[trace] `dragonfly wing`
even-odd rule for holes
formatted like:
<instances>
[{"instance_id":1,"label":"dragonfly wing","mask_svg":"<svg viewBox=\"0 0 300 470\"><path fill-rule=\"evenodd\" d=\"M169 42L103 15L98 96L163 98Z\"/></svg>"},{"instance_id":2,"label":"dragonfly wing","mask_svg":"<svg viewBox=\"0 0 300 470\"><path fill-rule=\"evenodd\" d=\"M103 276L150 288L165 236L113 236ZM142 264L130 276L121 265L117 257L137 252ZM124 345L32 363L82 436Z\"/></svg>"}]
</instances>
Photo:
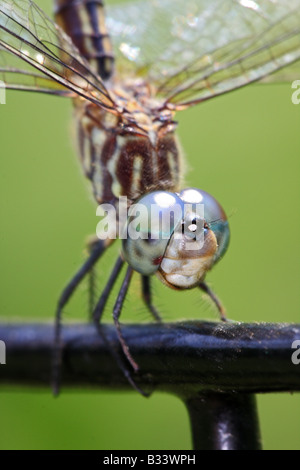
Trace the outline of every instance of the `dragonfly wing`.
<instances>
[{"instance_id":1,"label":"dragonfly wing","mask_svg":"<svg viewBox=\"0 0 300 470\"><path fill-rule=\"evenodd\" d=\"M79 95L107 109L114 109L114 103L100 78L91 71L89 65L81 55L68 36L34 3L30 0L0 0L0 54L1 78L8 88L23 89L28 89L32 91L44 91L53 93L71 95ZM16 58L30 66L36 69L35 73L24 70L22 66L15 67ZM57 84L50 84L51 80Z\"/></svg>"},{"instance_id":2,"label":"dragonfly wing","mask_svg":"<svg viewBox=\"0 0 300 470\"><path fill-rule=\"evenodd\" d=\"M0 81L1 85L8 89L28 91L36 91L44 93L53 94L70 97L74 96L73 92L64 86L45 75L33 71L31 66L26 67L26 63L22 64L23 69L20 69L20 59L5 50L0 48Z\"/></svg>"},{"instance_id":3,"label":"dragonfly wing","mask_svg":"<svg viewBox=\"0 0 300 470\"><path fill-rule=\"evenodd\" d=\"M108 8L108 26L117 54L120 68L132 73L136 69L158 87L159 94L179 108L193 104L234 89L260 79L285 67L284 79L293 78L296 69L288 66L300 58L300 0L255 0L145 0L141 2L136 1ZM278 73L272 76L272 80L281 80L283 76Z\"/></svg>"}]
</instances>

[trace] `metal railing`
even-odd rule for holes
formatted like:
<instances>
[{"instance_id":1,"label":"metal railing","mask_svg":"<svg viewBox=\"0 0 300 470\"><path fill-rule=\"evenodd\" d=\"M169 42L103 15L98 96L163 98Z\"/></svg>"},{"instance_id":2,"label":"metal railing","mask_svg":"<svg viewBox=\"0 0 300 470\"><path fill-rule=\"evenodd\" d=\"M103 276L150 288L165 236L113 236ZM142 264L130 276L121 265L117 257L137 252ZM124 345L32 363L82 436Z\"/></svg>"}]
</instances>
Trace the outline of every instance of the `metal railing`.
<instances>
[{"instance_id":1,"label":"metal railing","mask_svg":"<svg viewBox=\"0 0 300 470\"><path fill-rule=\"evenodd\" d=\"M157 324L123 325L122 331L131 352L140 367L140 371L132 376L135 382L146 394L158 390L175 394L181 398L186 405L190 418L194 449L206 449L257 450L261 448L260 436L255 399L255 393L300 391L300 368L292 360L294 342L300 339L300 325L290 324L260 324L193 322ZM81 387L121 390L130 390L130 385L110 352L110 348L122 355L115 330L112 325L103 325L101 336L92 324L65 325L62 332L63 356L62 387ZM53 326L48 324L0 324L0 337L6 346L7 365L0 368L0 384L40 386L50 387L51 358L53 343Z\"/></svg>"}]
</instances>

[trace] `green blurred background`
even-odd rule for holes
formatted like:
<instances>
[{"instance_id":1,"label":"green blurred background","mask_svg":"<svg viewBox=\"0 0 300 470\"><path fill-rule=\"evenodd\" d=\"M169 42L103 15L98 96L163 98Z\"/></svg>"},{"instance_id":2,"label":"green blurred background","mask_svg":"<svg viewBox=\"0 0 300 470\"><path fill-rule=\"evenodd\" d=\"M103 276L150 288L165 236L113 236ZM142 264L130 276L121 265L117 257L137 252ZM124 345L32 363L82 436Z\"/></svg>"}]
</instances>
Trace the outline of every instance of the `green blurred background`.
<instances>
[{"instance_id":1,"label":"green blurred background","mask_svg":"<svg viewBox=\"0 0 300 470\"><path fill-rule=\"evenodd\" d=\"M222 204L229 216L232 236L229 250L222 262L206 278L225 304L230 318L240 321L299 322L299 203L300 107L291 103L291 84L254 86L217 99L178 115L179 131L187 162L186 183L210 191ZM6 106L0 106L0 186L1 230L0 234L1 286L0 307L1 321L52 321L57 298L63 286L84 259L84 245L87 235L94 233L97 221L94 203L80 171L72 141L71 121L72 107L68 99L8 91ZM135 393L64 391L58 399L53 398L50 390L1 390L0 410L1 420L0 449L190 449L191 445L188 418L183 405L176 397L157 393L147 400ZM257 397L264 445L265 449L299 449L300 400L297 394L276 394ZM217 314L209 302L196 291L181 293L171 291L156 282L155 287L156 303L166 321L197 318L217 320ZM135 278L122 315L122 322L143 322L151 320L140 299L139 282ZM86 320L87 312L87 286L83 285L64 313L67 322L76 319ZM98 271L99 293L104 284L112 259L110 253ZM38 3L50 13L51 2L45 0ZM106 316L107 322L113 302L112 297Z\"/></svg>"}]
</instances>

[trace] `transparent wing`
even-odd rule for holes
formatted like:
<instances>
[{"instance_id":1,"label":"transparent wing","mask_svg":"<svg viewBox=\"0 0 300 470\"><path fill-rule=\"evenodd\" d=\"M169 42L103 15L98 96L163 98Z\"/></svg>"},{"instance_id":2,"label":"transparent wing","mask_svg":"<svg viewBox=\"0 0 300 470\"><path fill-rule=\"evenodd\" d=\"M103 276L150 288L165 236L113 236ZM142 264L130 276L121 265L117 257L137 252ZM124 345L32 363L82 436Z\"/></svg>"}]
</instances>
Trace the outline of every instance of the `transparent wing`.
<instances>
[{"instance_id":1,"label":"transparent wing","mask_svg":"<svg viewBox=\"0 0 300 470\"><path fill-rule=\"evenodd\" d=\"M0 49L0 81L5 84L6 88L11 89L29 91L36 91L44 93L60 95L70 97L74 96L73 92L64 86L45 75L33 71L31 66L26 67L26 63L22 64L22 69L20 69L20 59L4 49Z\"/></svg>"},{"instance_id":2,"label":"transparent wing","mask_svg":"<svg viewBox=\"0 0 300 470\"><path fill-rule=\"evenodd\" d=\"M114 43L120 69L124 73L133 73L135 69L142 75L148 76L150 81L158 87L158 93L178 108L191 105L256 81L284 68L284 79L293 77L296 70L290 66L300 58L300 0L203 0L146 0L142 2L136 1L108 8L108 18L107 25ZM274 79L280 80L283 76L276 73Z\"/></svg>"},{"instance_id":3,"label":"transparent wing","mask_svg":"<svg viewBox=\"0 0 300 470\"><path fill-rule=\"evenodd\" d=\"M30 0L0 0L0 78L8 88L36 91L72 96L79 95L103 107L110 109L114 109L114 104L100 78L91 71L88 64L80 54L70 39L58 26L54 24L40 8Z\"/></svg>"}]
</instances>

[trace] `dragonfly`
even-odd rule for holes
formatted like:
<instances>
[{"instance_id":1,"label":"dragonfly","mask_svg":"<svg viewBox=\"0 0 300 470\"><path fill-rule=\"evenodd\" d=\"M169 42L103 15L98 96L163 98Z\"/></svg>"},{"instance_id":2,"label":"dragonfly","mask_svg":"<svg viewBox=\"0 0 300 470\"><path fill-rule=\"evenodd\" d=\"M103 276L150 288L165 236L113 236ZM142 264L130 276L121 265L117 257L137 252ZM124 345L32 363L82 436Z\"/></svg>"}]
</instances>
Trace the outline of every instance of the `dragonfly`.
<instances>
[{"instance_id":1,"label":"dragonfly","mask_svg":"<svg viewBox=\"0 0 300 470\"><path fill-rule=\"evenodd\" d=\"M154 274L167 286L177 290L197 288L208 294L218 310L222 320L226 320L225 309L205 280L207 273L224 255L228 247L230 235L227 217L223 208L212 195L198 188L182 188L183 158L176 134L177 124L175 117L177 112L258 81L281 80L292 76L300 56L300 0L163 0L131 1L117 5L104 5L102 0L55 0L55 23L31 0L0 0L0 79L7 89L36 92L69 98L73 101L80 160L83 172L89 181L97 205L108 203L115 210L117 227L127 231L133 216L130 210L137 201L149 210L154 206L162 217L179 207L163 237L161 224L148 225L148 219L140 224L139 231L144 237L123 237L121 250L99 299L91 300L93 321L98 329L107 301L123 267L127 266L113 310L113 318L123 354L131 369L124 374L139 392L132 375L140 370L123 336L120 321L122 308L134 271L141 275L142 299L156 321L161 321L161 317L152 300L151 280ZM97 238L90 244L88 257L64 289L58 301L55 319L55 343L53 365L53 390L56 395L59 391L62 351L61 328L63 310L82 280L93 271L96 264L114 241L115 237ZM126 197L127 221L120 220L120 197ZM202 215L195 208L200 203L205 207Z\"/></svg>"}]
</instances>

